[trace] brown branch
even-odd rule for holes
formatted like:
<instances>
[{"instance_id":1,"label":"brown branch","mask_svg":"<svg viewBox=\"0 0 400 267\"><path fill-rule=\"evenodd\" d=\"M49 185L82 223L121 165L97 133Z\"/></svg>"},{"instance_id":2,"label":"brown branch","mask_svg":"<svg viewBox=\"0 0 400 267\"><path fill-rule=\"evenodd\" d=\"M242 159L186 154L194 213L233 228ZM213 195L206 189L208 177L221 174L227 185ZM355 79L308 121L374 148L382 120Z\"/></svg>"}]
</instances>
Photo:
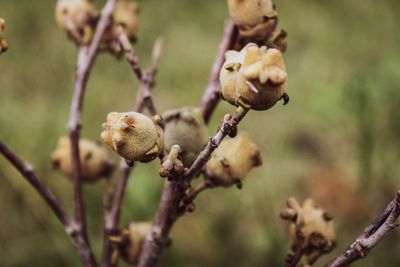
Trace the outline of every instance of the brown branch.
<instances>
[{"instance_id":1,"label":"brown branch","mask_svg":"<svg viewBox=\"0 0 400 267\"><path fill-rule=\"evenodd\" d=\"M198 175L211 156L211 154L228 134L235 130L238 124L243 118L249 110L239 107L235 113L231 116L230 115L226 116L219 130L215 136L211 138L207 145L190 168L182 177L176 177L176 179L171 179L171 181L166 181L159 208L156 214L151 234L148 235L145 241L139 260L138 267L153 267L157 262L164 248L169 242L169 234L174 224L179 217L184 214L181 204L185 200L186 196L185 192L191 180L197 175ZM204 189L199 188L198 190L203 191Z\"/></svg>"},{"instance_id":2,"label":"brown branch","mask_svg":"<svg viewBox=\"0 0 400 267\"><path fill-rule=\"evenodd\" d=\"M4 144L0 140L0 153L14 166L33 187L44 200L54 213L59 220L63 225L68 225L71 221L67 213L60 203L47 187L39 178L33 168L31 164L25 162L21 159L12 151Z\"/></svg>"},{"instance_id":3,"label":"brown branch","mask_svg":"<svg viewBox=\"0 0 400 267\"><path fill-rule=\"evenodd\" d=\"M91 266L98 266L91 250L87 232L84 204L82 193L81 174L79 143L81 123L81 114L85 91L88 79L98 52L99 45L104 34L110 24L112 19L111 17L116 1L117 0L108 0L105 5L102 11L102 14L97 25L93 39L89 47L81 47L79 51L77 69L76 68L75 87L71 107L70 118L68 126L71 148L72 176L74 196L74 202L75 218L77 230L77 235L82 237L82 242L83 244L89 252L91 261Z\"/></svg>"},{"instance_id":4,"label":"brown branch","mask_svg":"<svg viewBox=\"0 0 400 267\"><path fill-rule=\"evenodd\" d=\"M225 28L223 37L220 44L219 49L211 70L209 77L208 83L203 96L201 100L200 105L203 115L205 122L208 123L214 111L218 104L220 97L219 73L225 59L225 52L228 50L233 49L238 39L238 29L234 24L232 20L228 20Z\"/></svg>"},{"instance_id":5,"label":"brown branch","mask_svg":"<svg viewBox=\"0 0 400 267\"><path fill-rule=\"evenodd\" d=\"M69 235L74 246L77 250L81 258L83 265L87 267L94 267L97 265L94 261L92 253L79 231L79 229L74 221L72 220L63 207L53 194L41 180L37 175L31 164L25 162L21 159L4 144L0 140L0 152L22 175L32 186L43 199L53 212L64 227L65 231Z\"/></svg>"},{"instance_id":6,"label":"brown branch","mask_svg":"<svg viewBox=\"0 0 400 267\"><path fill-rule=\"evenodd\" d=\"M192 204L199 194L204 191L213 188L217 187L216 186L211 180L204 180L194 188L187 194L183 200L183 203L186 204Z\"/></svg>"},{"instance_id":7,"label":"brown branch","mask_svg":"<svg viewBox=\"0 0 400 267\"><path fill-rule=\"evenodd\" d=\"M324 266L328 267L342 267L350 265L350 264L367 256L372 249L393 229L399 225L397 221L400 214L400 190L395 198L395 199L391 201L382 214L378 216L372 224L368 226L358 238L344 251L334 259Z\"/></svg>"},{"instance_id":8,"label":"brown branch","mask_svg":"<svg viewBox=\"0 0 400 267\"><path fill-rule=\"evenodd\" d=\"M160 61L162 46L162 42L160 38L157 39L153 49L151 62L150 66L147 70L143 71L139 64L139 59L124 32L119 27L118 36L120 45L124 51L125 57L135 75L136 75L140 82L135 105L133 109L136 112L142 112L146 106L153 115L158 114L151 96L151 91L155 84L155 76L156 76ZM105 208L105 221L104 232L103 255L102 261L104 267L112 267L116 265L111 262L112 250L112 246L109 240L110 235L114 234L118 229L121 208L126 187L132 168L127 165L123 159L120 164L120 178L118 182L116 191L114 195L114 201L112 207L107 209L110 205L111 197L109 192L105 192L104 198L106 199Z\"/></svg>"},{"instance_id":9,"label":"brown branch","mask_svg":"<svg viewBox=\"0 0 400 267\"><path fill-rule=\"evenodd\" d=\"M227 118L225 118L219 130L215 136L211 138L206 146L189 169L184 175L185 179L190 181L200 173L203 168L210 158L212 153L220 144L225 137L232 132L236 130L239 123L244 117L247 114L248 110L241 107L239 107L235 113Z\"/></svg>"},{"instance_id":10,"label":"brown branch","mask_svg":"<svg viewBox=\"0 0 400 267\"><path fill-rule=\"evenodd\" d=\"M178 208L182 198L184 197L185 187L176 180L172 181L166 180L163 191L159 207L155 217L151 232L147 237L145 241L139 258L138 267L150 267L155 266L164 248L169 245L170 241L169 234L175 222L179 216L179 208Z\"/></svg>"}]
</instances>

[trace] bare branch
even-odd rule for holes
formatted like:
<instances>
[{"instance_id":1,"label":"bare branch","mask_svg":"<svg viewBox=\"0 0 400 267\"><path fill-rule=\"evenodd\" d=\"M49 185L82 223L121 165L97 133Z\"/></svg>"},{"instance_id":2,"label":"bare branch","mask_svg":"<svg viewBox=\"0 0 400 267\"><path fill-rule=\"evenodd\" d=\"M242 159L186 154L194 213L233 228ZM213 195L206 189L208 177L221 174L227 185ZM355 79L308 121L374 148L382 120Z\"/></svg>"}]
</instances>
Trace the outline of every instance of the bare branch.
<instances>
[{"instance_id":1,"label":"bare branch","mask_svg":"<svg viewBox=\"0 0 400 267\"><path fill-rule=\"evenodd\" d=\"M231 116L225 119L216 135L212 137L206 146L189 169L184 175L187 180L191 180L199 174L207 162L210 158L212 153L220 144L225 137L232 132L235 131L237 126L242 119L247 114L248 110L241 107L239 107L235 113Z\"/></svg>"},{"instance_id":2,"label":"bare branch","mask_svg":"<svg viewBox=\"0 0 400 267\"><path fill-rule=\"evenodd\" d=\"M219 92L220 88L219 81L219 73L225 59L225 52L228 50L233 49L238 39L238 31L235 25L232 20L228 20L225 28L223 37L220 44L219 49L212 67L209 77L208 83L203 96L201 100L200 104L205 122L208 123L214 111L217 106L220 99L220 95Z\"/></svg>"},{"instance_id":3,"label":"bare branch","mask_svg":"<svg viewBox=\"0 0 400 267\"><path fill-rule=\"evenodd\" d=\"M35 189L38 193L44 200L54 213L63 225L68 225L71 221L67 213L60 203L47 187L39 178L33 168L31 164L25 162L21 159L12 151L4 144L0 140L0 153L20 172L23 176Z\"/></svg>"},{"instance_id":4,"label":"bare branch","mask_svg":"<svg viewBox=\"0 0 400 267\"><path fill-rule=\"evenodd\" d=\"M203 181L194 188L187 194L183 200L183 203L186 204L191 204L197 197L200 193L208 189L214 188L217 186L210 180L208 179Z\"/></svg>"},{"instance_id":5,"label":"bare branch","mask_svg":"<svg viewBox=\"0 0 400 267\"><path fill-rule=\"evenodd\" d=\"M368 226L358 238L344 251L329 263L324 266L328 267L342 267L350 265L350 264L367 256L372 249L393 229L399 225L397 221L400 214L400 190L395 198L395 199L391 201L382 214L378 216L372 224Z\"/></svg>"},{"instance_id":6,"label":"bare branch","mask_svg":"<svg viewBox=\"0 0 400 267\"><path fill-rule=\"evenodd\" d=\"M97 266L89 242L87 232L84 204L82 195L81 174L80 158L79 143L81 123L80 121L82 108L86 86L93 65L97 54L99 45L104 34L111 22L111 17L116 1L117 0L108 0L105 5L102 11L102 14L97 25L93 39L89 47L80 47L78 58L78 63L76 71L75 87L71 107L70 119L68 125L69 135L71 143L71 159L73 171L72 175L74 196L75 218L77 226L77 234L82 235L83 245L87 245L87 249L90 253L91 262L92 266Z\"/></svg>"},{"instance_id":7,"label":"bare branch","mask_svg":"<svg viewBox=\"0 0 400 267\"><path fill-rule=\"evenodd\" d=\"M165 183L159 207L155 217L151 232L147 237L143 245L142 251L139 258L138 267L150 267L155 266L164 248L169 245L170 241L169 234L175 222L179 216L179 205L183 196L184 198L185 187L178 183L178 181L170 181L166 180Z\"/></svg>"},{"instance_id":8,"label":"bare branch","mask_svg":"<svg viewBox=\"0 0 400 267\"><path fill-rule=\"evenodd\" d=\"M0 153L15 167L32 186L43 199L63 225L67 234L69 235L73 244L77 250L81 258L83 265L89 267L95 267L96 265L91 251L83 237L80 233L80 231L76 224L67 213L61 204L43 182L38 177L31 164L25 162L21 159L4 144L0 141Z\"/></svg>"},{"instance_id":9,"label":"bare branch","mask_svg":"<svg viewBox=\"0 0 400 267\"><path fill-rule=\"evenodd\" d=\"M132 70L136 75L138 79L138 80L142 80L143 72L139 64L139 59L134 50L125 32L121 26L117 28L117 30L119 43L124 51L124 54L126 59L130 65Z\"/></svg>"}]
</instances>

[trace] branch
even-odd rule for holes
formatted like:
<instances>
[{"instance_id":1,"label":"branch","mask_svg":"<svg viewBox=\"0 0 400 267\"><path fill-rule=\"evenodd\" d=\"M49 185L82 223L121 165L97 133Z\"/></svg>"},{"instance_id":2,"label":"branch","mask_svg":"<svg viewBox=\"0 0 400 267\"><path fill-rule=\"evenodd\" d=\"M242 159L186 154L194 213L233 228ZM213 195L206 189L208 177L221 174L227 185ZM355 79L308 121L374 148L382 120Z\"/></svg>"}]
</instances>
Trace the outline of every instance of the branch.
<instances>
[{"instance_id":1,"label":"branch","mask_svg":"<svg viewBox=\"0 0 400 267\"><path fill-rule=\"evenodd\" d=\"M12 151L4 144L0 140L0 153L14 166L33 187L44 200L51 209L58 219L63 225L68 225L71 221L67 213L60 203L47 187L39 178L33 168L31 164L25 162L21 159Z\"/></svg>"},{"instance_id":2,"label":"branch","mask_svg":"<svg viewBox=\"0 0 400 267\"><path fill-rule=\"evenodd\" d=\"M187 172L181 177L176 177L170 181L166 181L158 210L156 214L151 233L147 237L144 243L142 251L139 260L138 267L153 267L157 262L165 246L169 244L169 234L174 224L179 217L184 214L181 204L185 200L186 196L185 192L190 182L202 169L209 159L213 151L217 148L224 138L224 137L232 132L234 132L238 124L243 118L249 110L239 107L235 113L231 116L227 114L219 130L215 136L211 138L207 145ZM197 194L206 189L200 187L193 197L194 198Z\"/></svg>"},{"instance_id":3,"label":"branch","mask_svg":"<svg viewBox=\"0 0 400 267\"><path fill-rule=\"evenodd\" d=\"M393 229L399 225L397 221L400 214L400 190L395 198L395 199L391 201L382 214L378 216L372 224L368 226L358 238L344 251L329 263L324 266L328 267L342 267L350 265L350 264L367 256L372 249Z\"/></svg>"},{"instance_id":4,"label":"branch","mask_svg":"<svg viewBox=\"0 0 400 267\"><path fill-rule=\"evenodd\" d=\"M160 61L162 47L162 43L160 38L157 39L153 49L151 62L150 66L147 70L143 71L139 64L139 59L124 32L120 27L118 33L119 43L124 51L125 57L135 75L136 75L140 82L135 105L133 109L136 112L142 112L146 106L151 114L156 115L157 111L151 96L151 91L155 84L155 76L156 76ZM120 167L120 172L121 174L114 197L113 207L109 208L112 197L109 195L113 193L105 191L105 221L104 232L103 255L103 266L108 267L108 266L112 267L116 265L111 262L112 250L112 246L109 240L110 235L114 234L118 229L119 219L125 191L132 168L127 165L124 160L121 160Z\"/></svg>"},{"instance_id":5,"label":"branch","mask_svg":"<svg viewBox=\"0 0 400 267\"><path fill-rule=\"evenodd\" d=\"M151 233L146 237L138 263L138 267L153 267L157 262L164 248L169 245L170 241L169 234L175 222L179 216L179 210L178 208L182 198L184 197L185 187L178 183L178 181L170 181L166 180L158 210L156 214Z\"/></svg>"},{"instance_id":6,"label":"branch","mask_svg":"<svg viewBox=\"0 0 400 267\"><path fill-rule=\"evenodd\" d=\"M22 175L32 186L43 199L63 225L66 232L70 237L73 244L77 250L81 258L83 265L89 267L95 267L96 264L91 251L83 237L80 233L76 223L72 220L63 207L53 194L39 178L30 163L25 162L21 159L4 144L0 140L0 152Z\"/></svg>"},{"instance_id":7,"label":"branch","mask_svg":"<svg viewBox=\"0 0 400 267\"><path fill-rule=\"evenodd\" d=\"M220 99L219 73L225 59L225 52L228 50L233 49L238 39L238 31L235 25L232 20L228 20L225 28L223 37L220 43L219 49L212 67L209 77L208 83L203 96L201 100L200 105L203 115L205 122L208 123Z\"/></svg>"},{"instance_id":8,"label":"branch","mask_svg":"<svg viewBox=\"0 0 400 267\"><path fill-rule=\"evenodd\" d=\"M90 73L98 52L99 45L104 34L111 22L111 17L116 1L117 0L108 0L105 5L102 11L102 14L97 25L93 39L89 47L81 47L79 50L78 63L76 71L75 86L71 107L70 118L68 126L69 134L71 145L72 179L73 181L74 201L75 219L77 227L77 235L81 235L83 244L89 252L92 266L97 266L97 265L90 247L87 231L85 213L82 192L79 143L81 123L81 114L85 90Z\"/></svg>"},{"instance_id":9,"label":"branch","mask_svg":"<svg viewBox=\"0 0 400 267\"><path fill-rule=\"evenodd\" d=\"M220 144L225 137L232 132L235 132L237 128L236 128L239 123L244 117L247 114L248 110L241 107L239 107L235 113L231 116L225 118L219 130L215 136L211 138L207 145L199 155L195 161L189 169L184 175L185 179L190 181L200 173L203 168L210 158L212 153Z\"/></svg>"}]
</instances>

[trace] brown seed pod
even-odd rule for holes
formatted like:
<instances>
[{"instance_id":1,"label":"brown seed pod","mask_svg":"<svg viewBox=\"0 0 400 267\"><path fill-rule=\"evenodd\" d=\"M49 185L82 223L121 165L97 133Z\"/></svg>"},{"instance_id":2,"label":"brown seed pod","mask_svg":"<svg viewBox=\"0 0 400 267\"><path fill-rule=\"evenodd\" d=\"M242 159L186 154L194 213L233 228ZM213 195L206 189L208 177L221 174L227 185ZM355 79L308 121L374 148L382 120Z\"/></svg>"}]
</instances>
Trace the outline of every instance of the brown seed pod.
<instances>
[{"instance_id":1,"label":"brown seed pod","mask_svg":"<svg viewBox=\"0 0 400 267\"><path fill-rule=\"evenodd\" d=\"M132 42L136 41L139 24L139 5L135 2L124 0L118 0L116 3L113 14L113 24L105 34L100 45L100 50L107 50L119 58L122 54L122 50L118 42L118 35L117 28L121 26L128 39Z\"/></svg>"},{"instance_id":2,"label":"brown seed pod","mask_svg":"<svg viewBox=\"0 0 400 267\"><path fill-rule=\"evenodd\" d=\"M93 4L88 0L58 0L56 6L55 15L56 21L60 28L64 29L72 39L80 45L87 44L91 41L95 25L98 18L98 12Z\"/></svg>"},{"instance_id":3,"label":"brown seed pod","mask_svg":"<svg viewBox=\"0 0 400 267\"><path fill-rule=\"evenodd\" d=\"M98 180L103 177L107 178L110 176L114 168L114 164L109 157L105 149L96 143L86 139L81 139L79 140L81 172L82 178L85 182L93 182ZM51 158L53 166L69 176L73 175L72 174L71 150L70 139L67 137L61 137L59 138L56 150L52 154Z\"/></svg>"},{"instance_id":4,"label":"brown seed pod","mask_svg":"<svg viewBox=\"0 0 400 267\"><path fill-rule=\"evenodd\" d=\"M147 235L151 232L151 228L152 224L149 222L139 222L137 223L131 223L127 228L123 229L119 235L113 236L110 239L115 249L113 255L113 262L115 263L119 257L128 263L133 265L137 264L143 243Z\"/></svg>"},{"instance_id":5,"label":"brown seed pod","mask_svg":"<svg viewBox=\"0 0 400 267\"><path fill-rule=\"evenodd\" d=\"M208 130L203 118L202 112L199 108L187 107L183 107L183 108L166 111L163 115L165 126L164 133L165 131L165 144L167 151L174 145L179 145L181 150L180 156L185 167L189 167L193 163L197 156L208 142Z\"/></svg>"},{"instance_id":6,"label":"brown seed pod","mask_svg":"<svg viewBox=\"0 0 400 267\"><path fill-rule=\"evenodd\" d=\"M312 199L306 199L301 207L296 199L290 198L287 203L287 208L281 214L281 218L290 222L290 233L294 248L301 250L303 254L307 257L306 262L312 263L320 256L329 252L332 251L336 244L336 237L332 222L333 217L332 217L320 207L316 205Z\"/></svg>"},{"instance_id":7,"label":"brown seed pod","mask_svg":"<svg viewBox=\"0 0 400 267\"><path fill-rule=\"evenodd\" d=\"M164 134L162 129L158 124L161 120L161 116L155 116L151 119L141 113L133 112L120 113L112 112L107 115L107 121L102 125L103 131L101 134L103 141L122 157L126 159L128 163L133 161L148 162L153 160L159 156L163 152L164 146Z\"/></svg>"},{"instance_id":8,"label":"brown seed pod","mask_svg":"<svg viewBox=\"0 0 400 267\"><path fill-rule=\"evenodd\" d=\"M265 39L268 35L274 31L277 23L277 14L275 10L274 11L274 6L271 0L228 0L228 7L230 16L234 23L239 27L240 35L245 38L249 38L254 40Z\"/></svg>"},{"instance_id":9,"label":"brown seed pod","mask_svg":"<svg viewBox=\"0 0 400 267\"><path fill-rule=\"evenodd\" d=\"M287 76L286 69L281 52L273 48L268 49L264 46L260 47L253 43L249 43L239 52L231 50L226 52L226 59L220 72L220 77L221 91L223 99L236 106L241 106L244 108L258 110L266 110L274 106L276 102L283 98L287 104L288 97L285 92L287 81Z\"/></svg>"},{"instance_id":10,"label":"brown seed pod","mask_svg":"<svg viewBox=\"0 0 400 267\"><path fill-rule=\"evenodd\" d=\"M240 133L237 137L228 140L224 140L220 145L213 153L210 159L206 165L205 175L208 179L212 180L213 184L220 186L227 187L235 184L239 185L253 168L261 165L262 161L261 152L255 143L250 139L248 135L244 133Z\"/></svg>"},{"instance_id":11,"label":"brown seed pod","mask_svg":"<svg viewBox=\"0 0 400 267\"><path fill-rule=\"evenodd\" d=\"M8 44L4 36L5 27L6 25L6 21L4 19L0 18L0 54L8 50Z\"/></svg>"}]
</instances>

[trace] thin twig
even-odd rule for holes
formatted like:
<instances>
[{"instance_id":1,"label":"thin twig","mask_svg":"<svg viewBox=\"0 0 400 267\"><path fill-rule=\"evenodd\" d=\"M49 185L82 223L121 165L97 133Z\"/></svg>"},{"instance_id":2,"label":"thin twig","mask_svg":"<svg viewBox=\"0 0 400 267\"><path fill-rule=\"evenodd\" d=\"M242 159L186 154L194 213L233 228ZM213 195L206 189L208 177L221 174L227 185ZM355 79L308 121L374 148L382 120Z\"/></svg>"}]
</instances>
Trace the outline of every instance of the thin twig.
<instances>
[{"instance_id":1,"label":"thin twig","mask_svg":"<svg viewBox=\"0 0 400 267\"><path fill-rule=\"evenodd\" d=\"M223 37L220 43L219 49L212 67L209 77L208 83L201 100L200 105L203 115L205 122L208 123L214 111L217 106L220 99L220 95L219 90L220 90L219 79L219 73L225 59L225 52L228 50L233 49L238 39L238 31L235 25L232 20L228 20L225 28Z\"/></svg>"},{"instance_id":2,"label":"thin twig","mask_svg":"<svg viewBox=\"0 0 400 267\"><path fill-rule=\"evenodd\" d=\"M247 114L248 110L241 107L239 107L235 113L227 119L225 119L216 135L212 137L206 146L189 169L184 175L185 179L190 180L197 176L201 171L210 158L212 153L220 144L225 137L234 130L242 119Z\"/></svg>"},{"instance_id":3,"label":"thin twig","mask_svg":"<svg viewBox=\"0 0 400 267\"><path fill-rule=\"evenodd\" d=\"M199 184L192 190L187 194L183 200L184 204L189 204L193 202L197 197L200 193L208 189L210 189L216 187L216 185L210 180L208 179L203 181Z\"/></svg>"},{"instance_id":4,"label":"thin twig","mask_svg":"<svg viewBox=\"0 0 400 267\"><path fill-rule=\"evenodd\" d=\"M90 249L80 233L76 224L53 194L41 180L37 175L31 164L25 162L21 159L4 144L0 141L0 152L22 175L32 186L43 199L63 225L66 232L70 237L73 244L77 250L84 266L89 267L94 267L96 266Z\"/></svg>"},{"instance_id":5,"label":"thin twig","mask_svg":"<svg viewBox=\"0 0 400 267\"><path fill-rule=\"evenodd\" d=\"M399 225L397 221L400 214L400 190L395 198L395 199L391 201L382 214L378 216L372 224L368 226L358 238L345 250L329 263L324 266L328 267L342 267L350 265L350 264L367 256L372 249L393 229Z\"/></svg>"},{"instance_id":6,"label":"thin twig","mask_svg":"<svg viewBox=\"0 0 400 267\"><path fill-rule=\"evenodd\" d=\"M0 140L0 153L18 170L29 183L33 186L40 196L44 199L47 204L51 209L59 220L63 225L68 225L71 221L67 213L60 203L47 187L39 178L33 168L31 164L25 162L21 159L12 151L4 144Z\"/></svg>"},{"instance_id":7,"label":"thin twig","mask_svg":"<svg viewBox=\"0 0 400 267\"><path fill-rule=\"evenodd\" d=\"M83 242L87 247L90 252L91 264L93 266L98 266L91 250L87 232L84 204L82 193L81 174L80 158L79 143L81 123L81 114L85 91L88 79L98 52L99 45L104 34L111 22L111 17L116 1L117 0L108 0L105 5L102 11L102 14L97 25L93 39L89 47L80 47L78 58L78 63L76 71L75 87L71 107L70 119L68 125L69 135L71 143L71 148L72 176L74 196L75 221L78 229L77 233L82 235Z\"/></svg>"},{"instance_id":8,"label":"thin twig","mask_svg":"<svg viewBox=\"0 0 400 267\"><path fill-rule=\"evenodd\" d=\"M146 106L152 115L158 114L151 96L151 91L155 84L155 78L159 66L162 48L162 42L160 38L157 39L154 46L150 66L148 69L143 71L139 64L139 59L124 32L120 28L118 36L121 47L124 51L125 57L135 75L136 75L140 82L135 104L133 110L136 112L142 112ZM120 177L118 181L117 188L114 197L113 206L109 209L105 209L105 222L104 231L103 254L102 262L104 267L112 267L116 265L111 262L112 247L108 237L117 231L124 194L132 168L127 165L124 160L121 160L120 167ZM106 191L104 197L107 201L111 201L110 193ZM110 203L105 203L104 207L108 207Z\"/></svg>"}]
</instances>

